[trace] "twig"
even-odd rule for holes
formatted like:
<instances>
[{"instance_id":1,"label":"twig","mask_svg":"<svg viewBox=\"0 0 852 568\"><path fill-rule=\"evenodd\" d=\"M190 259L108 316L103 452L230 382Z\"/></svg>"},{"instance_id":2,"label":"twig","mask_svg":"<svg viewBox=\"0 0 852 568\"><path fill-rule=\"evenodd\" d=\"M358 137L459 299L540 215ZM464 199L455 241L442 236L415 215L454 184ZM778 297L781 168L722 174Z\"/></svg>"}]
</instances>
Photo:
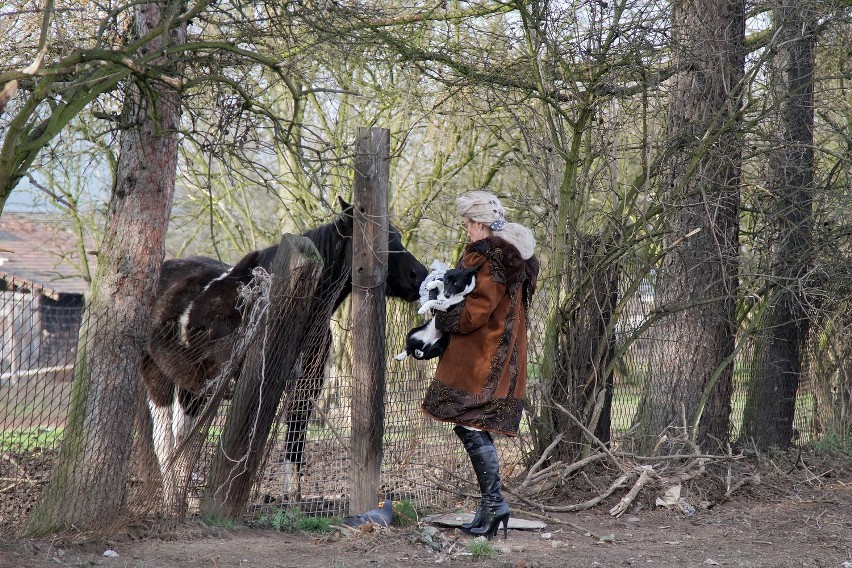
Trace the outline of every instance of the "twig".
<instances>
[{"instance_id":1,"label":"twig","mask_svg":"<svg viewBox=\"0 0 852 568\"><path fill-rule=\"evenodd\" d=\"M343 534L348 536L352 536L357 534L361 534L360 530L346 525L330 524L329 528L336 530Z\"/></svg>"},{"instance_id":2,"label":"twig","mask_svg":"<svg viewBox=\"0 0 852 568\"><path fill-rule=\"evenodd\" d=\"M811 476L805 480L805 483L810 483L814 481L820 481L824 477L829 475L835 471L830 469L820 474L816 474L811 472L808 468L808 472Z\"/></svg>"},{"instance_id":3,"label":"twig","mask_svg":"<svg viewBox=\"0 0 852 568\"><path fill-rule=\"evenodd\" d=\"M591 432L585 425L563 406L556 402L555 405L559 410L567 415L588 437L601 447L602 450L623 473L629 472L629 468L617 459L611 452L608 447Z\"/></svg>"},{"instance_id":4,"label":"twig","mask_svg":"<svg viewBox=\"0 0 852 568\"><path fill-rule=\"evenodd\" d=\"M47 550L45 554L45 558L49 558L50 557L50 553L58 537L58 535L54 535L54 537L52 538Z\"/></svg>"},{"instance_id":5,"label":"twig","mask_svg":"<svg viewBox=\"0 0 852 568\"><path fill-rule=\"evenodd\" d=\"M672 461L690 459L698 459L702 458L721 461L734 461L746 458L742 453L735 455L720 455L698 453L694 454L677 454L653 456L642 456L626 452L613 452L613 456L624 457L633 459L637 461Z\"/></svg>"},{"instance_id":6,"label":"twig","mask_svg":"<svg viewBox=\"0 0 852 568\"><path fill-rule=\"evenodd\" d=\"M0 477L0 481L9 481L13 483L28 483L34 486L39 481L36 479L30 479L28 476L26 479L22 479L19 477Z\"/></svg>"},{"instance_id":7,"label":"twig","mask_svg":"<svg viewBox=\"0 0 852 568\"><path fill-rule=\"evenodd\" d=\"M30 479L24 479L9 477L0 478L0 482L10 482L7 486L0 488L0 493L4 493L12 489L18 485L23 483L26 484L34 485L38 483L37 481Z\"/></svg>"},{"instance_id":8,"label":"twig","mask_svg":"<svg viewBox=\"0 0 852 568\"><path fill-rule=\"evenodd\" d=\"M563 472L563 476L567 476L576 471L581 469L590 464L596 461L602 460L607 454L601 453L596 453L585 458L574 462L568 465Z\"/></svg>"},{"instance_id":9,"label":"twig","mask_svg":"<svg viewBox=\"0 0 852 568\"><path fill-rule=\"evenodd\" d=\"M641 490L655 475L655 473L652 466L642 466L642 472L634 485L628 493L621 499L617 505L612 508L609 512L611 516L618 517L623 513L636 497Z\"/></svg>"},{"instance_id":10,"label":"twig","mask_svg":"<svg viewBox=\"0 0 852 568\"><path fill-rule=\"evenodd\" d=\"M706 468L706 464L710 458L706 457L701 454L697 445L691 440L687 440L695 452L695 458L685 465L684 469L681 473L663 478L661 481L666 485L677 483L681 483L695 478L705 474ZM699 465L697 469L690 471L690 468L695 464Z\"/></svg>"},{"instance_id":11,"label":"twig","mask_svg":"<svg viewBox=\"0 0 852 568\"><path fill-rule=\"evenodd\" d=\"M740 480L732 486L729 487L723 497L720 500L720 504L728 501L733 494L735 492L745 485L753 481L756 483L760 483L760 474L756 474L753 476L747 476Z\"/></svg>"},{"instance_id":12,"label":"twig","mask_svg":"<svg viewBox=\"0 0 852 568\"><path fill-rule=\"evenodd\" d=\"M581 471L580 474L590 486L594 488L594 490L599 492L600 490L598 486L590 479L588 475L585 471Z\"/></svg>"},{"instance_id":13,"label":"twig","mask_svg":"<svg viewBox=\"0 0 852 568\"><path fill-rule=\"evenodd\" d=\"M534 475L528 474L525 480L519 487L519 489L523 489L533 483L539 484L549 478L560 474L558 470L565 465L563 461L558 461L541 470Z\"/></svg>"},{"instance_id":14,"label":"twig","mask_svg":"<svg viewBox=\"0 0 852 568\"><path fill-rule=\"evenodd\" d=\"M726 480L725 482L727 490L725 495L722 500L723 501L727 499L729 495L732 490L731 488L732 468L730 462L727 466ZM729 443L727 446L729 456L731 453L731 447Z\"/></svg>"},{"instance_id":15,"label":"twig","mask_svg":"<svg viewBox=\"0 0 852 568\"><path fill-rule=\"evenodd\" d=\"M534 508L541 511L554 512L573 512L590 509L598 504L617 490L625 485L636 472L631 472L621 476L614 481L605 492L593 498L578 504L563 506L556 506L546 505L532 500L522 495L507 489L505 491L515 496L521 501Z\"/></svg>"},{"instance_id":16,"label":"twig","mask_svg":"<svg viewBox=\"0 0 852 568\"><path fill-rule=\"evenodd\" d=\"M605 454L601 453L597 453L567 465L563 462L559 461L539 471L537 475L527 479L518 489L522 489L531 483L542 483L549 478L557 476L563 479L567 477L576 471L580 470L589 464L604 458Z\"/></svg>"},{"instance_id":17,"label":"twig","mask_svg":"<svg viewBox=\"0 0 852 568\"><path fill-rule=\"evenodd\" d=\"M562 439L563 435L560 433L543 452L541 456L537 462L531 466L524 481L520 486L522 488L528 485L532 478L536 473L538 469L545 461L553 449ZM553 467L554 464L549 467Z\"/></svg>"}]
</instances>

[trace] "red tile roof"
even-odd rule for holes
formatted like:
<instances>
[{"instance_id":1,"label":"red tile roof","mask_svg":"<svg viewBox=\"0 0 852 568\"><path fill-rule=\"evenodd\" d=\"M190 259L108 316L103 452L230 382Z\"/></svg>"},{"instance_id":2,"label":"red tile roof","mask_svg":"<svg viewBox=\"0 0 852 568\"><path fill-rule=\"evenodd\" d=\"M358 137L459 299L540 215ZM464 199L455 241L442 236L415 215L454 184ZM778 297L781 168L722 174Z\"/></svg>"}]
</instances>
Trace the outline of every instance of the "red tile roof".
<instances>
[{"instance_id":1,"label":"red tile roof","mask_svg":"<svg viewBox=\"0 0 852 568\"><path fill-rule=\"evenodd\" d=\"M44 289L43 293L49 296L54 296L58 293L85 293L88 289L88 285L81 276L81 271L78 267L79 255L76 249L76 239L72 233L60 227L51 216L27 215L5 212L0 217L0 278L15 288ZM93 254L87 256L93 273L95 258Z\"/></svg>"}]
</instances>

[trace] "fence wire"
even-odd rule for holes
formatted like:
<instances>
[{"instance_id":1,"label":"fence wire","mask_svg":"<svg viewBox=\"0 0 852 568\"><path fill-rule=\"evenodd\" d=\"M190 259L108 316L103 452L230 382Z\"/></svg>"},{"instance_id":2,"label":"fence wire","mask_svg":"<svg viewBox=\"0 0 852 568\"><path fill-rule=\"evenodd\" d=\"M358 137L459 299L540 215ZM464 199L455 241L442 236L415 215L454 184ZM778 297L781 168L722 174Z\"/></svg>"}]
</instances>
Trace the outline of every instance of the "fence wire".
<instances>
[{"instance_id":1,"label":"fence wire","mask_svg":"<svg viewBox=\"0 0 852 568\"><path fill-rule=\"evenodd\" d=\"M183 455L185 472L170 490L163 482L162 466L146 433L152 427L151 414L140 383L125 502L128 519L148 519L152 528L184 515L205 515L204 500L216 495L215 505L227 507L233 481L248 472L251 478L239 480L248 496L241 516L250 523L278 511L297 510L310 515L347 515L354 466L351 456L352 426L352 361L363 354L352 352L349 304L345 303L332 315L329 306L308 314L299 326L279 329L273 340L258 331L264 326L243 325L239 335L218 346L215 355L229 388L215 389L198 406L198 424ZM71 406L75 362L79 351L89 347L78 343L83 310L79 303L65 307L36 294L6 292L0 297L3 326L0 395L0 535L19 534L55 470ZM420 410L421 397L434 372L435 361L395 360L409 328L424 321L413 305L389 299L387 309L383 442L379 494L397 500L408 499L420 511L448 508L465 502L470 507L478 496L467 458L449 426L425 417ZM851 385L846 368L844 339L825 336L819 352L812 348L797 400L795 425L799 442L811 442L832 432L849 431L849 419L840 408L847 408ZM653 338L641 335L628 346L615 366L611 421L613 441L631 427L649 364L648 353ZM551 299L545 291L535 297L531 315L529 409L534 413L541 403L540 376L544 327ZM519 438L497 440L507 484L530 463L529 419ZM633 336L651 310L652 300L642 287L629 301L615 330L618 342ZM740 424L751 349L746 344L735 360L732 430L735 439ZM315 370L320 380L303 382L313 362L304 356L305 351L323 352L331 317L329 354ZM250 366L257 375L242 387L231 379L232 372ZM278 304L289 311L305 298L293 293ZM174 435L174 423L171 432L153 429L153 437ZM245 414L245 410L263 407L267 414ZM304 450L296 464L294 450ZM270 391L258 395L258 384ZM244 467L252 459L257 469Z\"/></svg>"}]
</instances>

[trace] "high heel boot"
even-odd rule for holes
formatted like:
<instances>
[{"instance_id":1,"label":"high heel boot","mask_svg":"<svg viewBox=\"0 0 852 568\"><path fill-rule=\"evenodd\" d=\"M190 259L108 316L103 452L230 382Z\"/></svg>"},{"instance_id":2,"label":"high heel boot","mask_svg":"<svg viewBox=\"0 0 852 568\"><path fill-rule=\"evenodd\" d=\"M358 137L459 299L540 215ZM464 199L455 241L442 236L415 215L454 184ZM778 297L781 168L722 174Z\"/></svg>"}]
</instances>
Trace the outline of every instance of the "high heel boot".
<instances>
[{"instance_id":1,"label":"high heel boot","mask_svg":"<svg viewBox=\"0 0 852 568\"><path fill-rule=\"evenodd\" d=\"M504 535L506 539L510 513L508 505L503 498L500 492L499 463L496 449L489 433L481 431L473 431L460 427L456 427L456 433L461 439L468 453L479 483L481 497L481 503L473 522L467 527L460 527L463 532L472 536L484 536L489 540L496 534L502 522Z\"/></svg>"},{"instance_id":2,"label":"high heel boot","mask_svg":"<svg viewBox=\"0 0 852 568\"><path fill-rule=\"evenodd\" d=\"M471 457L477 448L486 443L491 443L492 440L487 432L471 430L462 426L458 425L454 427L454 431L461 441L472 462L472 466L476 471L476 466ZM471 528L480 526L484 508L483 500L480 496L480 502L471 521L466 523L462 523L459 527L462 531L467 532ZM480 436L488 436L488 440L480 440Z\"/></svg>"}]
</instances>

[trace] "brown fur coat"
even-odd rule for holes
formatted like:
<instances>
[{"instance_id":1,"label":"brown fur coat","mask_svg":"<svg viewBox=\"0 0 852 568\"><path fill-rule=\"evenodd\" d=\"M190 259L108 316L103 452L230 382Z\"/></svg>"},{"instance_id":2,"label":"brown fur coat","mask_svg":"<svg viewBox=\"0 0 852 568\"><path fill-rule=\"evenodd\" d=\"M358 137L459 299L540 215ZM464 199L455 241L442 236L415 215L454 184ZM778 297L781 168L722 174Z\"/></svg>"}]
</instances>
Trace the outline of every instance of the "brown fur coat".
<instances>
[{"instance_id":1,"label":"brown fur coat","mask_svg":"<svg viewBox=\"0 0 852 568\"><path fill-rule=\"evenodd\" d=\"M435 377L427 388L422 407L427 414L437 419L512 436L517 435L523 408L527 377L527 310L530 298L535 289L539 265L536 256L524 261L515 247L498 237L491 237L468 244L457 266L467 268L482 265L476 275L476 286L463 302L446 312L437 312L436 325L442 331L451 333L449 345L439 361Z\"/></svg>"}]
</instances>

